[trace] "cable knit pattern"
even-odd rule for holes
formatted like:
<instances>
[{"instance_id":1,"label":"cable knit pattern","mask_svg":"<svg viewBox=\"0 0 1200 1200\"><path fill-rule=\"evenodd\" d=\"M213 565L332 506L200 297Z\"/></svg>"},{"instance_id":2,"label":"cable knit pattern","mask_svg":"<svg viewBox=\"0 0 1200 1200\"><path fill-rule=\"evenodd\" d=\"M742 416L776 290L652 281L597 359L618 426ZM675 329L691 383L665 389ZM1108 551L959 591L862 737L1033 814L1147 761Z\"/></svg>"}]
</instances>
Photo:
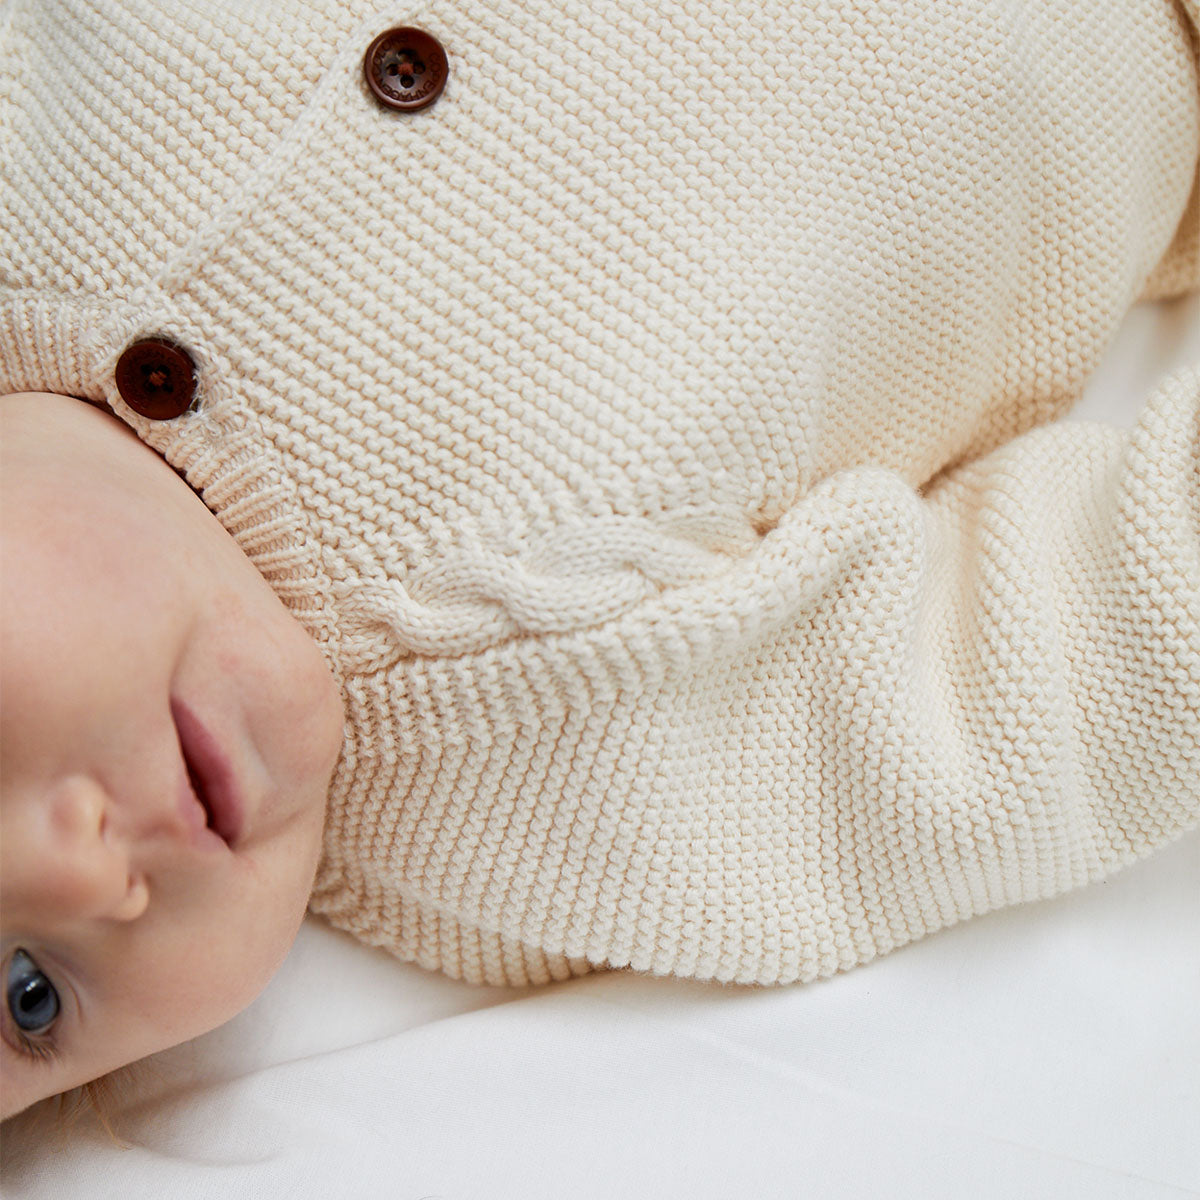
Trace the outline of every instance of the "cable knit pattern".
<instances>
[{"instance_id":1,"label":"cable knit pattern","mask_svg":"<svg viewBox=\"0 0 1200 1200\"><path fill-rule=\"evenodd\" d=\"M470 980L523 984L608 966L747 982L807 980L857 964L966 917L1094 880L1173 838L1200 818L1200 374L1186 371L1161 388L1132 432L1046 423L1070 407L1131 302L1200 284L1196 0L874 0L868 2L439 0L380 11L365 1L9 0L0 19L0 387L57 389L106 402L187 478L330 657L348 713L312 908L370 943ZM362 80L361 57L375 35L398 24L424 27L447 48L451 76L438 103L414 115L380 109ZM124 407L112 377L119 353L138 336L173 338L196 360L200 390L195 412L155 424Z\"/></svg>"}]
</instances>

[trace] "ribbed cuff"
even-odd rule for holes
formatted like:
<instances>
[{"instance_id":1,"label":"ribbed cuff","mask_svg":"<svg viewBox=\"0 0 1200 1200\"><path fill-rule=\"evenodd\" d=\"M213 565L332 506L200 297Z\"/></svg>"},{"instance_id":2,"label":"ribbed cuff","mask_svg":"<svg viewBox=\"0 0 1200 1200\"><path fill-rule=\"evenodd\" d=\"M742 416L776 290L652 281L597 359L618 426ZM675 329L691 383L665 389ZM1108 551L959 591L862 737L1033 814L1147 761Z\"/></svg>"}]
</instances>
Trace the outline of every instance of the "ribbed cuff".
<instances>
[{"instance_id":1,"label":"ribbed cuff","mask_svg":"<svg viewBox=\"0 0 1200 1200\"><path fill-rule=\"evenodd\" d=\"M0 392L45 391L77 396L93 401L103 401L104 393L91 349L96 343L96 331L105 321L109 305L93 300L80 300L65 296L49 296L44 292L14 292L0 297Z\"/></svg>"}]
</instances>

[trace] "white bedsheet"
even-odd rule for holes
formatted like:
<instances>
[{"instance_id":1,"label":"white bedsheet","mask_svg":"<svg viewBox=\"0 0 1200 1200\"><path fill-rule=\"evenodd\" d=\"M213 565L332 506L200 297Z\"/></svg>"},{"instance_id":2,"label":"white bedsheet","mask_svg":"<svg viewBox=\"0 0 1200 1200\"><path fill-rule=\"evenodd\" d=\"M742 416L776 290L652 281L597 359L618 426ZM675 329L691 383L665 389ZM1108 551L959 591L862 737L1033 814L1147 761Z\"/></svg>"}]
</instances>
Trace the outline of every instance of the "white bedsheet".
<instances>
[{"instance_id":1,"label":"white bedsheet","mask_svg":"<svg viewBox=\"0 0 1200 1200\"><path fill-rule=\"evenodd\" d=\"M704 1200L799 1198L1135 1200L1200 1196L1200 835L1195 833L1107 882L1049 903L1008 910L961 925L831 981L777 990L717 987L610 973L528 992L472 988L408 967L311 921L268 992L239 1019L208 1037L153 1059L117 1120L129 1147L119 1148L89 1120L58 1136L41 1130L35 1113L6 1126L0 1188L10 1198L379 1197L425 1200L659 1197ZM1183 303L1140 307L1132 313L1077 415L1128 422L1157 377L1180 362L1200 360L1200 296Z\"/></svg>"}]
</instances>

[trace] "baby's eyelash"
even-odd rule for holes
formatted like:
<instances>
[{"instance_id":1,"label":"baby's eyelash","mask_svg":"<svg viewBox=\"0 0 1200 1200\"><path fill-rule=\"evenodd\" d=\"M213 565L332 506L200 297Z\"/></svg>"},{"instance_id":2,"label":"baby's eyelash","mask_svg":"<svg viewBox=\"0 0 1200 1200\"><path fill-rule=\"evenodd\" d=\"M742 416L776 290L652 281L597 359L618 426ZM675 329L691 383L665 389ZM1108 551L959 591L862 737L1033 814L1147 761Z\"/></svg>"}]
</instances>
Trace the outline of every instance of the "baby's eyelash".
<instances>
[{"instance_id":1,"label":"baby's eyelash","mask_svg":"<svg viewBox=\"0 0 1200 1200\"><path fill-rule=\"evenodd\" d=\"M31 1038L21 1030L13 1029L17 1044L18 1051L31 1061L48 1063L54 1061L58 1058L59 1050L57 1045L50 1039Z\"/></svg>"}]
</instances>

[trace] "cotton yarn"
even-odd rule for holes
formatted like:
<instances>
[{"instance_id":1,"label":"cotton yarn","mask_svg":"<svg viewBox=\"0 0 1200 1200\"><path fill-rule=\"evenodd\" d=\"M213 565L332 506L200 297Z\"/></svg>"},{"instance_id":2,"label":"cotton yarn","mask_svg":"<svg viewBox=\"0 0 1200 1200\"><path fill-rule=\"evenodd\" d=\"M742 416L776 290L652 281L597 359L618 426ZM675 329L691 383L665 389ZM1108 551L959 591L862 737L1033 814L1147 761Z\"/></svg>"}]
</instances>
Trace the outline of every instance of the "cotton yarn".
<instances>
[{"instance_id":1,"label":"cotton yarn","mask_svg":"<svg viewBox=\"0 0 1200 1200\"><path fill-rule=\"evenodd\" d=\"M348 712L312 909L370 944L471 981L526 984L609 966L751 984L809 980L861 963L965 917L1078 887L1154 850L1200 819L1200 372L1182 372L1150 399L1134 431L1048 423L1074 401L1131 302L1200 286L1199 106L1193 0L813 3L456 0L379 11L357 0L130 3L9 0L0 21L0 388L58 390L105 402L186 477L330 657ZM447 90L422 113L392 114L373 102L360 73L365 47L392 25L425 28L447 49ZM125 408L112 380L116 357L141 336L172 338L198 363L199 406L177 421L152 423Z\"/></svg>"}]
</instances>

